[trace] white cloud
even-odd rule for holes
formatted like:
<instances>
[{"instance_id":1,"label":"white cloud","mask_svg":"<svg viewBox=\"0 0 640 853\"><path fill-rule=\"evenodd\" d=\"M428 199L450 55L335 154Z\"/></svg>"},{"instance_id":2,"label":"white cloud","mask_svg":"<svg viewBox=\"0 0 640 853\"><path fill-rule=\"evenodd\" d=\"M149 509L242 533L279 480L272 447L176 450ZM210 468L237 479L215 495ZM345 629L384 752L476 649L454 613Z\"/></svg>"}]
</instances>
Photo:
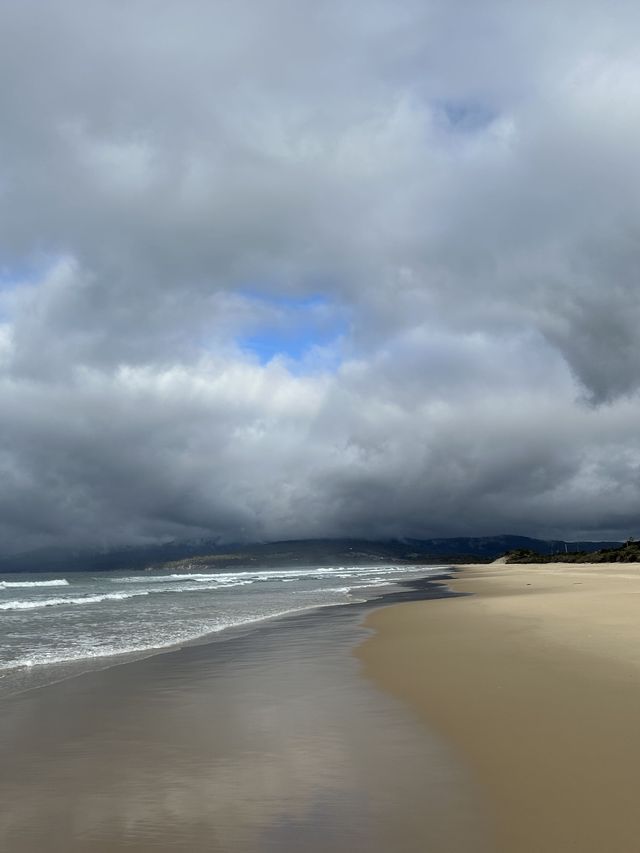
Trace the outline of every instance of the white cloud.
<instances>
[{"instance_id":1,"label":"white cloud","mask_svg":"<svg viewBox=\"0 0 640 853\"><path fill-rule=\"evenodd\" d=\"M0 268L21 283L0 293L1 516L3 548L94 540L120 542L215 533L231 538L358 534L366 535L518 532L622 536L635 530L640 488L636 486L640 373L638 251L640 109L634 97L640 78L636 52L640 15L632 3L621 4L615 17L596 2L484 4L449 2L303 3L245 0L231 4L83 3L67 0L51 9L25 2L0 9L0 106L5 130L0 145ZM247 351L263 329L273 336L304 321L299 305L320 295L306 352L271 359Z\"/></svg>"}]
</instances>

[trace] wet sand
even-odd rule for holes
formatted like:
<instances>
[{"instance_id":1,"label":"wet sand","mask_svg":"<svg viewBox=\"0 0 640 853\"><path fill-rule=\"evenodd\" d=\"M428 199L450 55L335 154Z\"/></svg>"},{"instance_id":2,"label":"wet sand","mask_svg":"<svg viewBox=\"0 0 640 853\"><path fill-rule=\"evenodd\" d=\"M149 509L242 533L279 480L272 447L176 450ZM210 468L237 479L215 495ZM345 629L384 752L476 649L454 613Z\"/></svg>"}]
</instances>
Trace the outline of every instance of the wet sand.
<instances>
[{"instance_id":1,"label":"wet sand","mask_svg":"<svg viewBox=\"0 0 640 853\"><path fill-rule=\"evenodd\" d=\"M640 575L640 565L586 565L549 564L537 566L495 566L465 567L451 586L469 597L406 604L377 610L366 621L377 633L357 650L366 674L416 711L427 725L444 735L487 792L490 815L499 853L566 853L632 853L640 848Z\"/></svg>"},{"instance_id":2,"label":"wet sand","mask_svg":"<svg viewBox=\"0 0 640 853\"><path fill-rule=\"evenodd\" d=\"M0 703L0 849L9 853L108 853L119 851L259 853L316 853L366 851L370 853L490 853L481 792L443 739L427 730L405 705L364 678L352 651L368 634L359 625L361 611L345 607L275 621L247 635L137 661L4 698Z\"/></svg>"}]
</instances>

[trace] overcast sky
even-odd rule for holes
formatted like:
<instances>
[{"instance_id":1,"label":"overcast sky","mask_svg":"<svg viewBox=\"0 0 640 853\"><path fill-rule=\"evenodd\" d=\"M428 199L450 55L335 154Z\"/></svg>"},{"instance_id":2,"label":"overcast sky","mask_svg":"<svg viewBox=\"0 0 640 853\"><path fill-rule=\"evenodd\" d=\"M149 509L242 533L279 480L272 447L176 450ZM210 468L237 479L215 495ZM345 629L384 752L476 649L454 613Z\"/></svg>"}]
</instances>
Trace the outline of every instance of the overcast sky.
<instances>
[{"instance_id":1,"label":"overcast sky","mask_svg":"<svg viewBox=\"0 0 640 853\"><path fill-rule=\"evenodd\" d=\"M51 545L115 545L214 536L233 541L324 536L437 536L512 532L551 537L617 537L640 532L640 9L636 2L579 0L180 0L24 0L0 3L0 553Z\"/></svg>"}]
</instances>

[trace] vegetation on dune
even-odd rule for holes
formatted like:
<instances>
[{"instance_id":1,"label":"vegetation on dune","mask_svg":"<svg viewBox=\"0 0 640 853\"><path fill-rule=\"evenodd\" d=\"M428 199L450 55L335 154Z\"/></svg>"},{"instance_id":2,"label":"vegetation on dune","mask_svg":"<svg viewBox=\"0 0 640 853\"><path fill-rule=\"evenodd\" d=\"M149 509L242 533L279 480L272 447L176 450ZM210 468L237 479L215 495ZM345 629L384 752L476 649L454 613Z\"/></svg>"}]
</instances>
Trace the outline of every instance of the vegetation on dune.
<instances>
[{"instance_id":1,"label":"vegetation on dune","mask_svg":"<svg viewBox=\"0 0 640 853\"><path fill-rule=\"evenodd\" d=\"M632 538L619 547L607 548L592 552L582 551L582 550L571 552L562 551L552 554L541 554L531 549L520 548L509 551L505 555L507 564L550 563L556 562L577 563L633 563L640 562L640 543Z\"/></svg>"}]
</instances>

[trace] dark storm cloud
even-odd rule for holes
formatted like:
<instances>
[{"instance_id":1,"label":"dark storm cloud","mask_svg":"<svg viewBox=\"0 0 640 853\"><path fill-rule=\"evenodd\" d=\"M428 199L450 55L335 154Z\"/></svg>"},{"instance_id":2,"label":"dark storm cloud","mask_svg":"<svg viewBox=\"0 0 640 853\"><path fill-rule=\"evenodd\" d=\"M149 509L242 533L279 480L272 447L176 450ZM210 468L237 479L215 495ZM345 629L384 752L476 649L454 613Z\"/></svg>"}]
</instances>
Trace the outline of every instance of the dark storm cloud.
<instances>
[{"instance_id":1,"label":"dark storm cloud","mask_svg":"<svg viewBox=\"0 0 640 853\"><path fill-rule=\"evenodd\" d=\"M333 535L433 535L506 531L595 537L635 532L640 505L638 424L640 369L638 106L640 14L631 3L619 3L615 18L594 2L529 3L361 2L111 2L25 2L0 9L0 536L3 551L57 543L109 544L217 534L229 539ZM283 353L268 363L258 346L282 333ZM287 326L298 329L295 354L287 349Z\"/></svg>"}]
</instances>

